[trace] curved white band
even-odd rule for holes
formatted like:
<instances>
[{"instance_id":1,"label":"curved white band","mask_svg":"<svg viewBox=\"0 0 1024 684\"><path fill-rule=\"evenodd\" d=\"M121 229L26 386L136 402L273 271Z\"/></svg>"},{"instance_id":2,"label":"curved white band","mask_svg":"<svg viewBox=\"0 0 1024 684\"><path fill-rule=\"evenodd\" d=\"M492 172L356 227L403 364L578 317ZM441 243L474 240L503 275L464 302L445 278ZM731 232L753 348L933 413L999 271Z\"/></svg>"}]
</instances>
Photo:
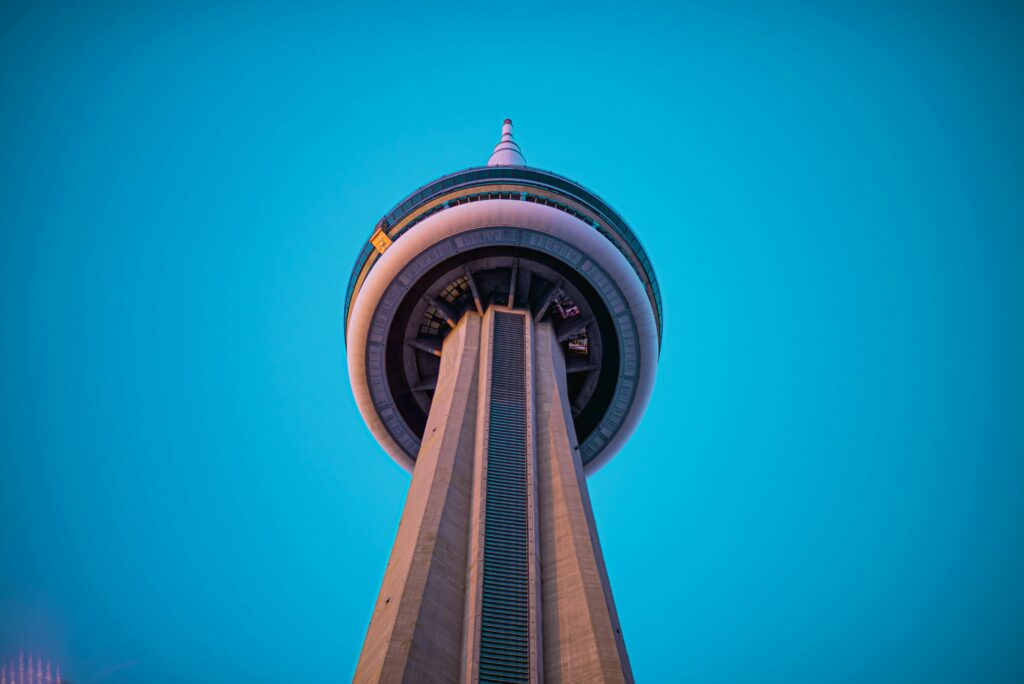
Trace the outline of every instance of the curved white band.
<instances>
[{"instance_id":1,"label":"curved white band","mask_svg":"<svg viewBox=\"0 0 1024 684\"><path fill-rule=\"evenodd\" d=\"M491 227L513 227L550 235L575 247L594 265L581 271L592 283L607 276L620 291L625 302L625 311L612 311L612 316L631 315L634 322L639 346L636 350L637 384L631 405L625 407L617 428L604 447L584 468L589 476L618 451L635 429L649 401L653 388L658 355L658 339L654 314L642 282L626 259L608 239L578 219L551 207L514 200L485 200L449 208L425 219L411 228L390 246L367 276L352 306L348 329L347 356L350 381L358 408L371 431L381 445L398 463L411 470L413 462L388 431L377 412L368 383L366 358L370 326L379 302L385 291L406 265L433 245L463 233Z\"/></svg>"}]
</instances>

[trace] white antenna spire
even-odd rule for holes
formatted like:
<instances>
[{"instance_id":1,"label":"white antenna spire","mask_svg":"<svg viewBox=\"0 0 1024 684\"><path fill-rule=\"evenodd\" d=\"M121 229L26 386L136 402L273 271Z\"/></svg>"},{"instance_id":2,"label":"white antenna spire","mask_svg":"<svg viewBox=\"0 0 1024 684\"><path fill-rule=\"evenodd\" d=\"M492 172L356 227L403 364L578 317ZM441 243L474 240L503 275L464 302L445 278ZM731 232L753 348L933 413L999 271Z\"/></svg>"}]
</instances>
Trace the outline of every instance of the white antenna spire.
<instances>
[{"instance_id":1,"label":"white antenna spire","mask_svg":"<svg viewBox=\"0 0 1024 684\"><path fill-rule=\"evenodd\" d=\"M511 119L505 119L503 124L501 140L496 146L488 161L488 166L526 166L526 161L518 144L514 141L512 131L512 123Z\"/></svg>"}]
</instances>

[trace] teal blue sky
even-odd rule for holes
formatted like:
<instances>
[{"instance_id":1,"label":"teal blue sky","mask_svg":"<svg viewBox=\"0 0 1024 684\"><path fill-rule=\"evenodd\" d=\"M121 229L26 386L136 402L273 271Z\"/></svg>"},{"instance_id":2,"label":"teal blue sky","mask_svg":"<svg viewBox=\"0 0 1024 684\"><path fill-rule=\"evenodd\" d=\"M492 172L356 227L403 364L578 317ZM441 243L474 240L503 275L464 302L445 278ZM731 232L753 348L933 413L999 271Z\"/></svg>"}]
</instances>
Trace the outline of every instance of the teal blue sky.
<instances>
[{"instance_id":1,"label":"teal blue sky","mask_svg":"<svg viewBox=\"0 0 1024 684\"><path fill-rule=\"evenodd\" d=\"M590 481L599 530L633 668L640 682L1024 682L1024 306L1024 15L1009 3L851 3L844 9L773 3L678 5L519 3L401 5L7 3L0 16L0 659L32 650L62 663L65 677L83 682L341 682L351 677L410 478L383 454L359 419L347 383L342 334L343 294L353 260L378 218L408 191L444 173L484 162L509 116L530 164L569 176L601 194L631 222L652 256L664 295L665 329L657 387L645 419L629 446Z\"/></svg>"}]
</instances>

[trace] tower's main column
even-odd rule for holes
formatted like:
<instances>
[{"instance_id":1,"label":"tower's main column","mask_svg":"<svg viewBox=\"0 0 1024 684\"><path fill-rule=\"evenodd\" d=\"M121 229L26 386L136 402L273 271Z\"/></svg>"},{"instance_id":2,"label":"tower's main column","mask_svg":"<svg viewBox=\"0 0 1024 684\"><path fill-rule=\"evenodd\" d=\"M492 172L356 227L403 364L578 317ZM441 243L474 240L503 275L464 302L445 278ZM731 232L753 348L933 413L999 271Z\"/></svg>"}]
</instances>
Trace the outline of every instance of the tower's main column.
<instances>
[{"instance_id":1,"label":"tower's main column","mask_svg":"<svg viewBox=\"0 0 1024 684\"><path fill-rule=\"evenodd\" d=\"M355 682L631 682L632 677L596 533L566 391L564 354L550 322L536 323L529 311L491 305L483 315L467 311L444 341L439 375L403 515L355 675Z\"/></svg>"}]
</instances>

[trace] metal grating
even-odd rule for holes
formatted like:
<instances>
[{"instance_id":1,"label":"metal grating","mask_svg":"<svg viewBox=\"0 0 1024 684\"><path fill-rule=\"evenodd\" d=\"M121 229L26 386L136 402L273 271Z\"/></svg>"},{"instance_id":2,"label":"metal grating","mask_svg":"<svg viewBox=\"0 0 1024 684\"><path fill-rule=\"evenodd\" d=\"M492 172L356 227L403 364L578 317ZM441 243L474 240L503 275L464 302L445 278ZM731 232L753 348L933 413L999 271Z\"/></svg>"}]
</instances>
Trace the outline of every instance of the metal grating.
<instances>
[{"instance_id":1,"label":"metal grating","mask_svg":"<svg viewBox=\"0 0 1024 684\"><path fill-rule=\"evenodd\" d=\"M488 442L479 681L499 683L529 682L529 606L526 396L524 334L525 316L495 312L492 347L492 369Z\"/></svg>"}]
</instances>

